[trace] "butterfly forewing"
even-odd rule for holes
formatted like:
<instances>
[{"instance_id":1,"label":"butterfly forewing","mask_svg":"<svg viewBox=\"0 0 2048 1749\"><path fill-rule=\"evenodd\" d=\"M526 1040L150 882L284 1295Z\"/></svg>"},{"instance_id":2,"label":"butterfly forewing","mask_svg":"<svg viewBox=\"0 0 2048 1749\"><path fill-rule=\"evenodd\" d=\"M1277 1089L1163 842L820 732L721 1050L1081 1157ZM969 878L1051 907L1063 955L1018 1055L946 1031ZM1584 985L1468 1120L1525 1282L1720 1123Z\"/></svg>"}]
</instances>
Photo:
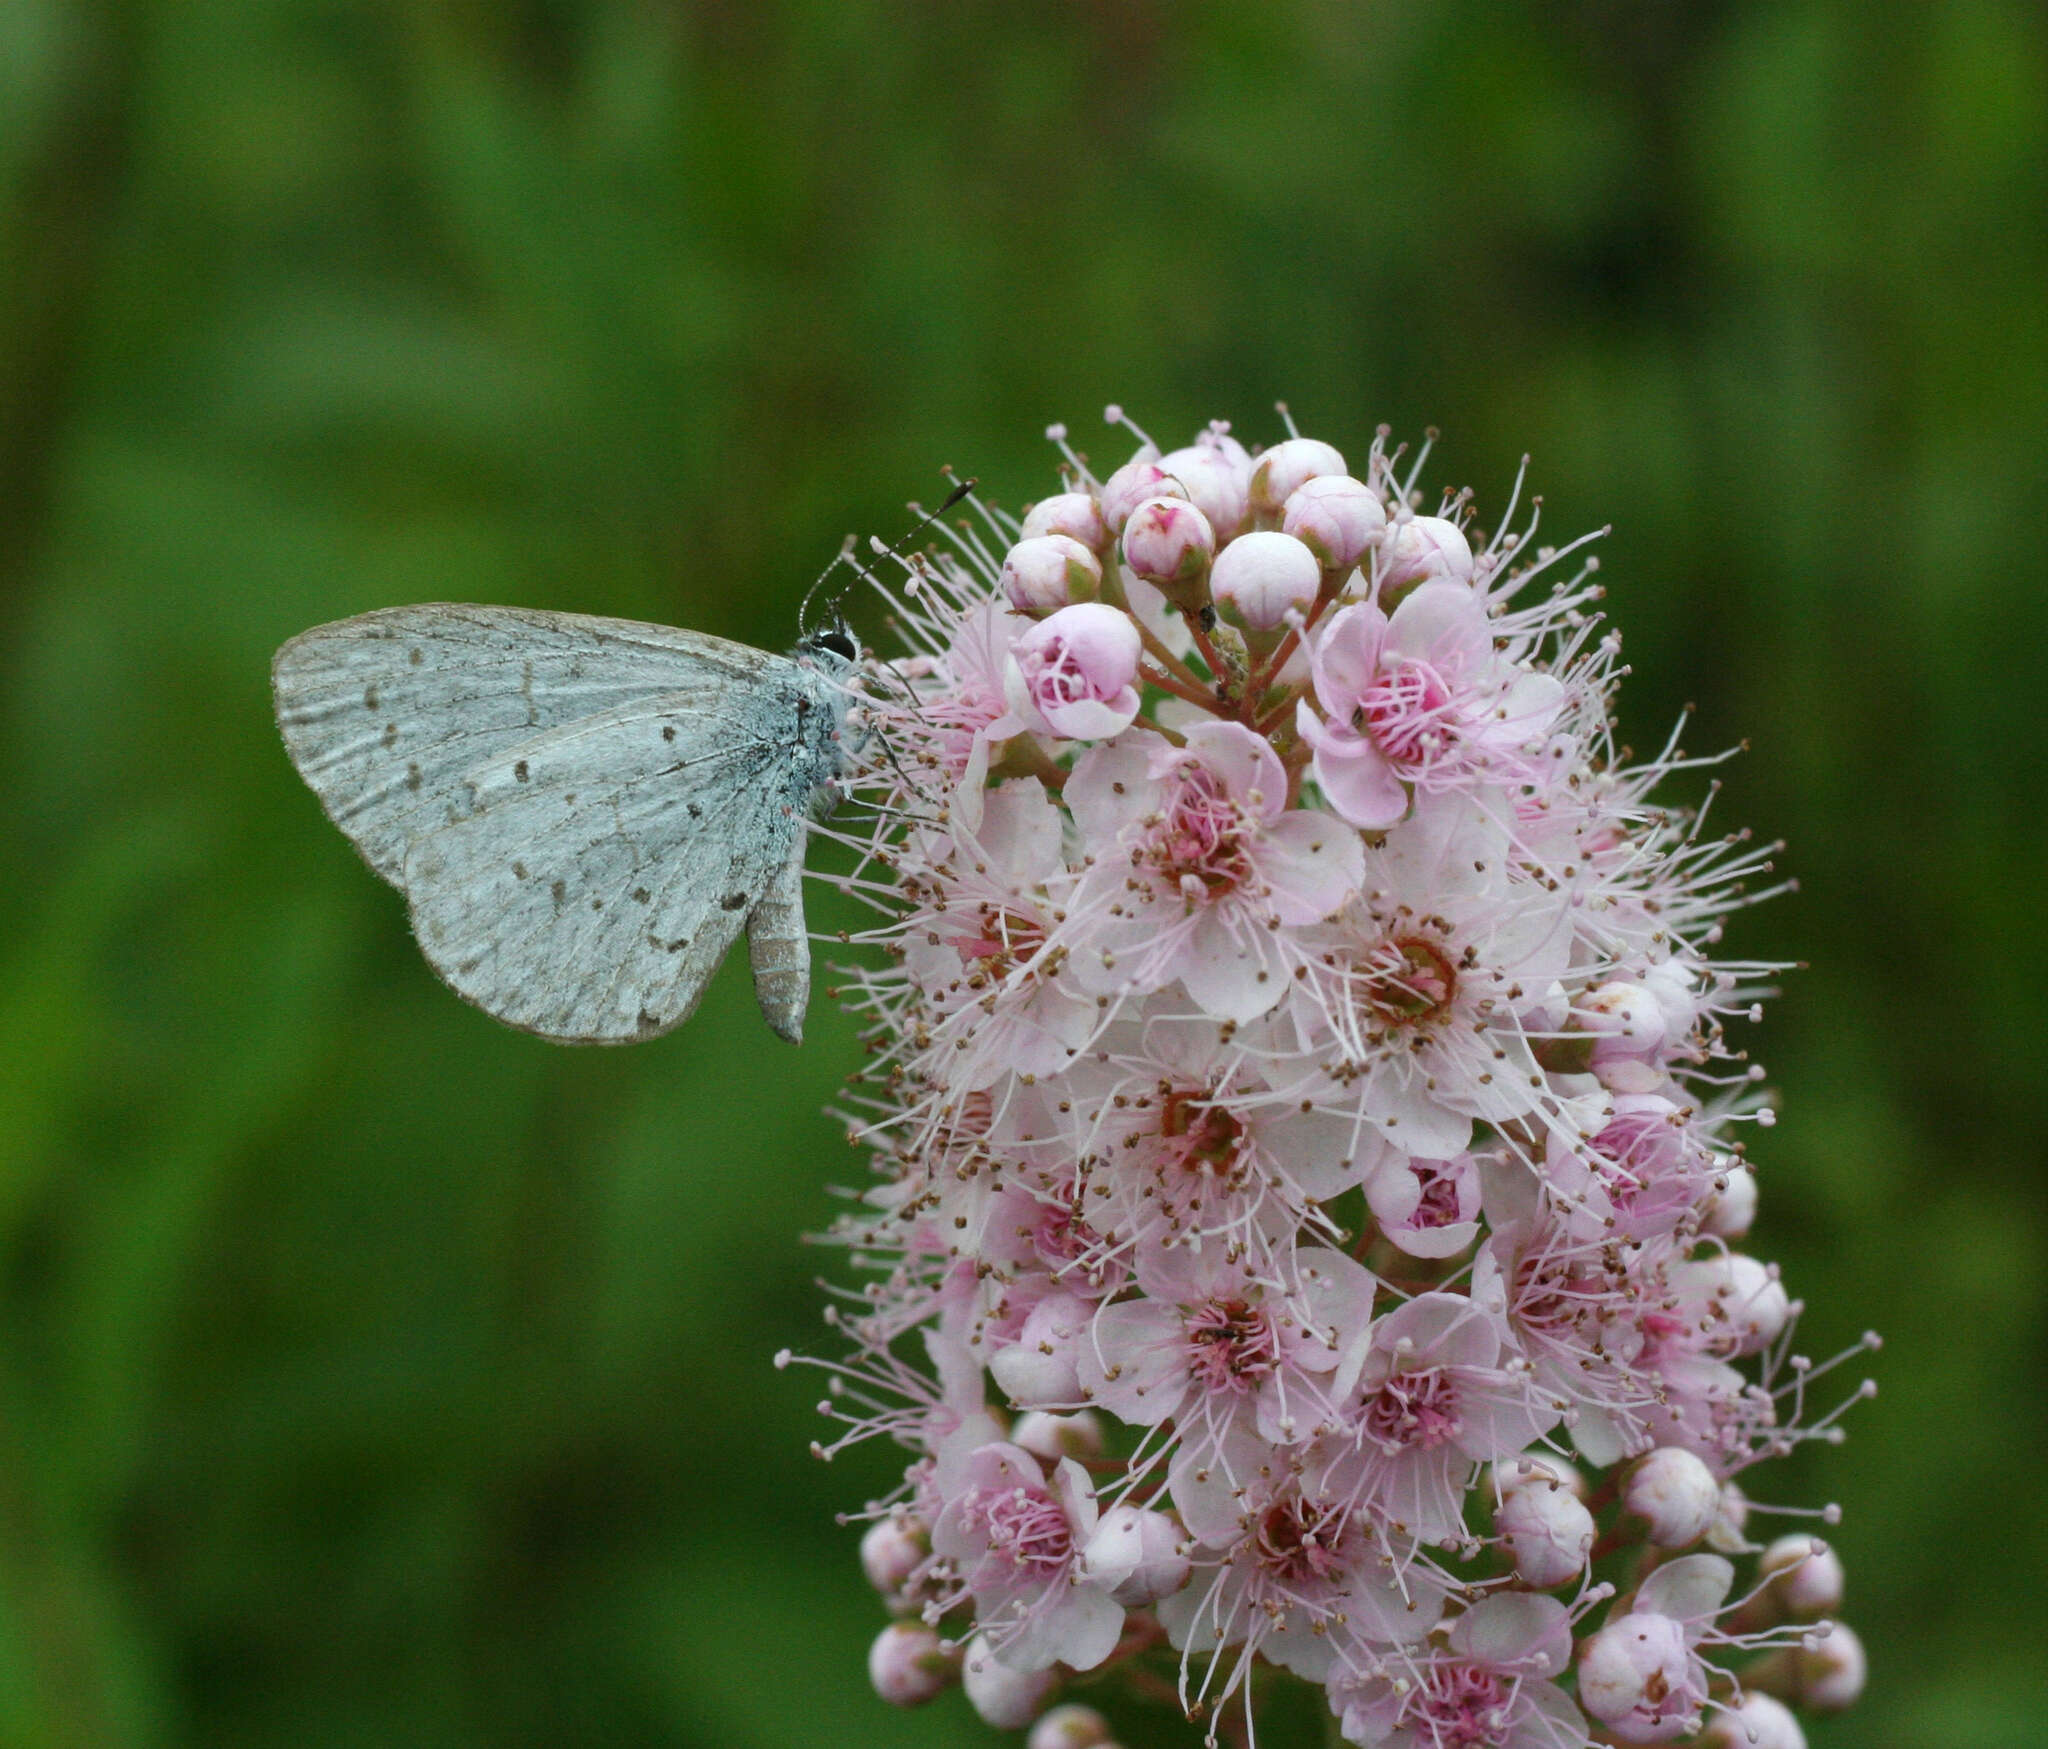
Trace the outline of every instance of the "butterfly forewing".
<instances>
[{"instance_id":1,"label":"butterfly forewing","mask_svg":"<svg viewBox=\"0 0 2048 1749\"><path fill-rule=\"evenodd\" d=\"M549 729L684 687L708 691L757 683L766 665L787 659L688 631L609 618L502 607L431 604L375 612L316 628L282 646L272 666L278 722L294 763L334 820L378 873L397 884L411 840L444 822L461 777L496 754Z\"/></svg>"}]
</instances>

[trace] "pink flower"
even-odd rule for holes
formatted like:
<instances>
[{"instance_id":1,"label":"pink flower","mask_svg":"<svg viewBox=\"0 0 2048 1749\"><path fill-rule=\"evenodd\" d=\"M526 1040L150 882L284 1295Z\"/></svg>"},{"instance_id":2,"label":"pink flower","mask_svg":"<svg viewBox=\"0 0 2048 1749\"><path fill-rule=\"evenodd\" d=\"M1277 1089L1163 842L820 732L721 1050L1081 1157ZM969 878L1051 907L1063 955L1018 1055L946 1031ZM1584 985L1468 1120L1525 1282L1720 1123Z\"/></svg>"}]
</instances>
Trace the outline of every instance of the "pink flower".
<instances>
[{"instance_id":1,"label":"pink flower","mask_svg":"<svg viewBox=\"0 0 2048 1749\"><path fill-rule=\"evenodd\" d=\"M1355 886L1363 860L1357 835L1326 813L1287 807L1287 773L1269 743L1238 723L1213 721L1190 726L1181 747L1137 731L1091 749L1077 764L1064 793L1093 861L1072 901L1074 969L1084 988L1102 995L1157 990L1178 979L1208 1014L1242 1022L1264 1013L1280 1000L1305 948L1289 931L1331 915Z\"/></svg>"},{"instance_id":2,"label":"pink flower","mask_svg":"<svg viewBox=\"0 0 2048 1749\"><path fill-rule=\"evenodd\" d=\"M1218 1255L1213 1263L1186 1251L1172 1254L1179 1268L1151 1264L1147 1295L1102 1308L1081 1350L1081 1383L1087 1399L1132 1426L1151 1426L1174 1417L1182 1440L1195 1452L1212 1454L1239 1424L1273 1444L1305 1442L1337 1420L1371 1319L1376 1282L1363 1268L1341 1252L1318 1247L1301 1253L1293 1287L1275 1287L1248 1277Z\"/></svg>"},{"instance_id":3,"label":"pink flower","mask_svg":"<svg viewBox=\"0 0 2048 1749\"><path fill-rule=\"evenodd\" d=\"M1330 1703L1349 1743L1381 1749L1582 1749L1586 1728L1577 1707L1551 1679L1567 1667L1572 1642L1568 1612L1556 1599L1506 1591L1489 1595L1463 1613L1451 1627L1445 1653L1417 1659L1409 1669L1333 1674L1329 1686Z\"/></svg>"},{"instance_id":4,"label":"pink flower","mask_svg":"<svg viewBox=\"0 0 2048 1749\"><path fill-rule=\"evenodd\" d=\"M1068 739L1099 739L1115 736L1137 716L1141 704L1135 685L1142 647L1139 633L1127 614L1101 603L1083 602L1061 608L1030 628L1016 641L1007 698L1017 712L1035 711L1052 733Z\"/></svg>"},{"instance_id":5,"label":"pink flower","mask_svg":"<svg viewBox=\"0 0 2048 1749\"><path fill-rule=\"evenodd\" d=\"M1435 791L1460 787L1481 773L1509 783L1528 781L1537 770L1532 750L1540 745L1563 704L1564 688L1549 675L1525 673L1497 658L1483 601L1468 586L1433 582L1413 590L1389 618L1374 604L1345 607L1327 622L1314 641L1312 669L1320 716L1303 700L1297 710L1297 729L1315 750L1314 769L1324 795L1341 816L1368 830L1385 830L1409 812L1409 786Z\"/></svg>"},{"instance_id":6,"label":"pink flower","mask_svg":"<svg viewBox=\"0 0 2048 1749\"><path fill-rule=\"evenodd\" d=\"M961 1487L939 1514L931 1533L934 1553L956 1564L991 1652L1010 1668L1028 1673L1062 1661L1076 1669L1090 1669L1109 1655L1122 1631L1125 1610L1108 1595L1113 1586L1089 1580L1080 1561L1100 1517L1088 1473L1072 1459L1060 1459L1049 1477L1038 1459L1014 1445L999 1442L982 1446L966 1460Z\"/></svg>"},{"instance_id":7,"label":"pink flower","mask_svg":"<svg viewBox=\"0 0 2048 1749\"><path fill-rule=\"evenodd\" d=\"M1334 1441L1319 1484L1326 1492L1360 1505L1424 1542L1455 1538L1463 1534L1463 1499L1473 1466L1517 1453L1558 1422L1560 1410L1532 1388L1525 1374L1507 1370L1502 1327L1488 1308L1463 1295L1435 1291L1413 1299L1375 1324L1347 1424L1349 1444Z\"/></svg>"},{"instance_id":8,"label":"pink flower","mask_svg":"<svg viewBox=\"0 0 2048 1749\"><path fill-rule=\"evenodd\" d=\"M1258 531L1240 537L1218 556L1211 579L1211 591L1219 611L1229 623L1257 632L1277 631L1292 613L1303 613L1314 602L1321 585L1321 569L1313 551L1293 535L1276 531Z\"/></svg>"}]
</instances>

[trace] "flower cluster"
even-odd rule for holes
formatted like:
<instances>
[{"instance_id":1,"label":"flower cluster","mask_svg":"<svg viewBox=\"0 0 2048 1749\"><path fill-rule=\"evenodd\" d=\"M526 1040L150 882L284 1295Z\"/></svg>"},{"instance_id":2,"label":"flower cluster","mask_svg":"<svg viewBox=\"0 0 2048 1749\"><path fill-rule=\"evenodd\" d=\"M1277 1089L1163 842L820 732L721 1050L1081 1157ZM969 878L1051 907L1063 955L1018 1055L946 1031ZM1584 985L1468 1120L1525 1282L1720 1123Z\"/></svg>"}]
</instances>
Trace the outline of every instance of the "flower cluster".
<instances>
[{"instance_id":1,"label":"flower cluster","mask_svg":"<svg viewBox=\"0 0 2048 1749\"><path fill-rule=\"evenodd\" d=\"M1593 1741L1801 1741L1787 1705L1845 1705L1861 1684L1861 1651L1833 1615L1841 1569L1816 1538L1781 1538L1736 1587L1752 1513L1738 1476L1836 1424L1806 1407L1819 1368L1791 1351L1797 1311L1773 1268L1738 1250L1756 1204L1742 1133L1771 1115L1729 1025L1752 1017L1770 967L1717 958L1722 926L1769 853L1651 795L1689 762L1674 746L1641 763L1614 746L1609 707L1621 669L1584 542L1542 547L1514 502L1488 540L1459 494L1425 514L1413 459L1377 439L1360 465L1298 433L1254 454L1219 424L1167 454L1150 442L1100 480L1057 428L1067 485L1017 522L991 511L880 577L908 652L866 665L856 715L865 750L847 814L821 828L859 856L838 881L880 914L839 994L863 1017L873 1064L852 1080L848 1125L878 1174L839 1231L864 1279L829 1317L853 1351L830 1366L841 1445L883 1433L910 1453L900 1490L868 1507L864 1564L897 1615L874 1649L876 1687L908 1703L960 1680L981 1715L1045 1745L1107 1742L1102 1716L1058 1691L1113 1670L1248 1742L1255 1696L1288 1674L1321 1687L1347 1741L1412 1749L1563 1749Z\"/></svg>"}]
</instances>

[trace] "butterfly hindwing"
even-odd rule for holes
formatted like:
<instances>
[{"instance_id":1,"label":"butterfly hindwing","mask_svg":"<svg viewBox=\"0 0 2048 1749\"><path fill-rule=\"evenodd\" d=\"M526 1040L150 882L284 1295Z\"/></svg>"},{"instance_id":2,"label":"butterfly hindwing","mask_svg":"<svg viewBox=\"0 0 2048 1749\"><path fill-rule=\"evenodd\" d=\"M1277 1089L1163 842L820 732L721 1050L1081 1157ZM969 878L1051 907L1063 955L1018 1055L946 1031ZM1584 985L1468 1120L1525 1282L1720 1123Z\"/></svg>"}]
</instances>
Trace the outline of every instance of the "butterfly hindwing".
<instances>
[{"instance_id":1,"label":"butterfly hindwing","mask_svg":"<svg viewBox=\"0 0 2048 1749\"><path fill-rule=\"evenodd\" d=\"M800 850L801 811L815 777L749 726L680 694L626 706L546 734L498 755L467 775L461 816L414 841L401 871L420 945L435 968L460 994L509 1024L561 1041L622 1042L657 1035L685 1020L759 899Z\"/></svg>"}]
</instances>

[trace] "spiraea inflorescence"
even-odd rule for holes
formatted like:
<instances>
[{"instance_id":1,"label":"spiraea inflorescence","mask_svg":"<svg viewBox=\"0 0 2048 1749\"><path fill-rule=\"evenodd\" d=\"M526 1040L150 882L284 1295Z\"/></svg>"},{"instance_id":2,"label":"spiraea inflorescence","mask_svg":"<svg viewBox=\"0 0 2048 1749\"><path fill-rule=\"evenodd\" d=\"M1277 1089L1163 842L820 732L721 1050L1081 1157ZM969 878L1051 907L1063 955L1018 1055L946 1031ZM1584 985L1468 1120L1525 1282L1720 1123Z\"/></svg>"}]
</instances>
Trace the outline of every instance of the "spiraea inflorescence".
<instances>
[{"instance_id":1,"label":"spiraea inflorescence","mask_svg":"<svg viewBox=\"0 0 2048 1749\"><path fill-rule=\"evenodd\" d=\"M1739 1040L1776 968L1721 956L1725 914L1764 895L1770 852L1654 792L1695 765L1675 745L1642 761L1615 745L1611 705L1622 671L1586 540L1541 546L1519 488L1488 537L1460 493L1425 509L1415 456L1378 437L1360 460L1299 434L1250 452L1220 423L1169 454L1149 442L1103 479L1065 441L1064 489L1016 520L984 508L931 553L871 571L902 647L870 660L860 683L863 766L830 832L856 853L840 882L877 913L840 985L870 1051L844 1109L876 1176L839 1229L853 1280L829 1320L849 1351L827 1360L835 1450L880 1434L908 1453L901 1488L865 1508L864 1564L894 1614L870 1661L883 1696L910 1704L959 1680L982 1717L1043 1745L1107 1743L1100 1682L1172 1698L1209 1739L1253 1740L1260 1696L1289 1679L1320 1686L1343 1737L1364 1746L1560 1749L1596 1741L1800 1742L1794 1708L1845 1705L1861 1684L1861 1650L1835 1615L1841 1567L1818 1537L1756 1542L1751 1466L1834 1430L1776 1270L1740 1249L1757 1200L1744 1137L1772 1113Z\"/></svg>"}]
</instances>

